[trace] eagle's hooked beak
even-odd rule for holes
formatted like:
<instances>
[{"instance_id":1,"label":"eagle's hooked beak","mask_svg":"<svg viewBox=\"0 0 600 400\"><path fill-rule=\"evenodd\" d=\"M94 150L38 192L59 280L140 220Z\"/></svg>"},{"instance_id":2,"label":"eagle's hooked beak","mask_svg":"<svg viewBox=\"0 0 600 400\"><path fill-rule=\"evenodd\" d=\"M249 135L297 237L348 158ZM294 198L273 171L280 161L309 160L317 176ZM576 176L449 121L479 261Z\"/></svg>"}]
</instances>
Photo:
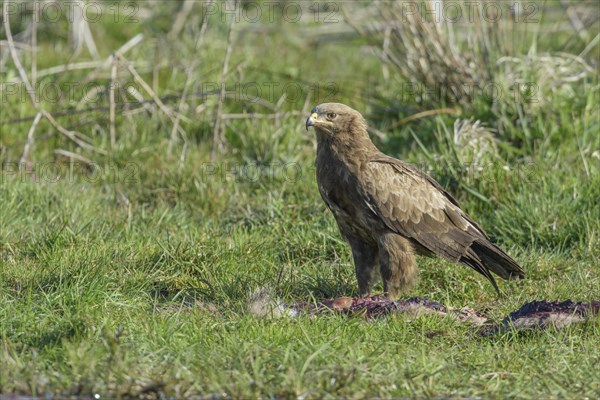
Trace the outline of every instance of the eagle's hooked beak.
<instances>
[{"instance_id":1,"label":"eagle's hooked beak","mask_svg":"<svg viewBox=\"0 0 600 400\"><path fill-rule=\"evenodd\" d=\"M306 123L306 130L308 130L309 126L314 126L316 121L317 121L318 116L317 112L313 113L307 118Z\"/></svg>"}]
</instances>

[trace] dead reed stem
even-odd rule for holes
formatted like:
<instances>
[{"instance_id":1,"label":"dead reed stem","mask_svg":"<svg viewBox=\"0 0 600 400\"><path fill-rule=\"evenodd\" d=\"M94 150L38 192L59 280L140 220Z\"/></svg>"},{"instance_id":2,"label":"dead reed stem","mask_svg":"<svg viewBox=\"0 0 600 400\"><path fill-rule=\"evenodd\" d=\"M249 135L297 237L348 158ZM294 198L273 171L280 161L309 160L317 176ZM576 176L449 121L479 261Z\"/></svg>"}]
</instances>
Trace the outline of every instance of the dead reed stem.
<instances>
[{"instance_id":1,"label":"dead reed stem","mask_svg":"<svg viewBox=\"0 0 600 400\"><path fill-rule=\"evenodd\" d=\"M225 96L225 80L227 75L228 65L232 50L233 25L236 19L232 16L230 22L228 31L226 52L224 57L221 76L221 90L217 106L217 110L215 118L213 133L213 142L210 156L211 160L215 159L216 152L220 152L222 149L224 139L223 137L221 115L223 111L223 100ZM237 2L234 2L234 7L237 7Z\"/></svg>"},{"instance_id":2,"label":"dead reed stem","mask_svg":"<svg viewBox=\"0 0 600 400\"><path fill-rule=\"evenodd\" d=\"M19 164L23 164L29 162L29 153L34 141L34 137L33 135L37 126L42 118L43 114L42 112L38 112L29 130L25 144L21 155L19 160Z\"/></svg>"},{"instance_id":3,"label":"dead reed stem","mask_svg":"<svg viewBox=\"0 0 600 400\"><path fill-rule=\"evenodd\" d=\"M3 7L3 16L5 31L7 38L9 50L14 64L18 71L22 81L28 92L33 105L50 123L50 124L62 134L79 146L88 150L97 152L103 154L107 153L103 150L99 149L81 140L77 136L78 132L73 132L68 130L63 127L53 118L51 114L42 108L36 97L33 88L25 70L21 63L14 45L14 41L10 27L9 6L9 2L4 2ZM80 133L79 135L83 137Z\"/></svg>"},{"instance_id":4,"label":"dead reed stem","mask_svg":"<svg viewBox=\"0 0 600 400\"><path fill-rule=\"evenodd\" d=\"M117 80L117 61L116 57L112 60L111 75L111 81L109 89L109 120L110 128L109 126L110 134L110 139L111 149L115 150L114 149L116 145L115 115L115 88Z\"/></svg>"}]
</instances>

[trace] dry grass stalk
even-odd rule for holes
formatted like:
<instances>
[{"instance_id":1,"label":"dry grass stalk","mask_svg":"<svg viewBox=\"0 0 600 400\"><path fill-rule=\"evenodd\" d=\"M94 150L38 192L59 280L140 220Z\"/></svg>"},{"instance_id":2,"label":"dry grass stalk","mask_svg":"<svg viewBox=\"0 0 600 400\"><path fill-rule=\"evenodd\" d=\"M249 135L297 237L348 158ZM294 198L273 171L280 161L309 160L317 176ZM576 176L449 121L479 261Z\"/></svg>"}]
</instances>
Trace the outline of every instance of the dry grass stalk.
<instances>
[{"instance_id":1,"label":"dry grass stalk","mask_svg":"<svg viewBox=\"0 0 600 400\"><path fill-rule=\"evenodd\" d=\"M188 17L192 10L196 0L185 0L183 3L181 8L176 17L172 27L167 37L171 40L175 40L183 28Z\"/></svg>"},{"instance_id":2,"label":"dry grass stalk","mask_svg":"<svg viewBox=\"0 0 600 400\"><path fill-rule=\"evenodd\" d=\"M134 78L150 96L155 104L156 104L161 111L163 111L175 126L178 131L183 135L185 135L185 131L181 127L177 121L176 117L185 118L179 113L174 113L173 110L166 106L148 84L141 76L136 70L133 66L133 64L126 59L121 55L117 54L116 56L121 59L126 63L128 71L131 73Z\"/></svg>"},{"instance_id":3,"label":"dry grass stalk","mask_svg":"<svg viewBox=\"0 0 600 400\"><path fill-rule=\"evenodd\" d=\"M180 100L176 122L173 126L167 150L167 154L170 154L176 138L176 133L179 129L179 124L182 108L185 101L191 80L192 72L195 68L197 63L194 61L186 73L187 77L183 92ZM204 16L200 30L197 37L195 46L196 50L200 50L208 24L208 16L207 12ZM180 134L183 140L183 145L181 155L180 153L179 167L182 168L185 161L188 144L186 132L181 129ZM186 0L186 1L177 17L178 21L181 17L184 21L186 19L193 6L193 1ZM172 29L169 35L177 35L179 32ZM212 6L212 1L208 1L206 5L208 7Z\"/></svg>"},{"instance_id":4,"label":"dry grass stalk","mask_svg":"<svg viewBox=\"0 0 600 400\"><path fill-rule=\"evenodd\" d=\"M105 150L98 148L87 143L78 138L77 135L84 136L79 133L75 131L71 131L65 128L56 121L52 115L45 110L41 109L41 111L46 119L48 120L53 127L80 147L84 149L104 155L108 154Z\"/></svg>"},{"instance_id":5,"label":"dry grass stalk","mask_svg":"<svg viewBox=\"0 0 600 400\"><path fill-rule=\"evenodd\" d=\"M19 59L12 34L10 26L10 21L9 2L4 2L3 9L3 17L5 32L7 39L9 51L14 64L18 71L22 81L24 84L29 94L34 105L38 108L39 106L32 86L28 78L25 70Z\"/></svg>"},{"instance_id":6,"label":"dry grass stalk","mask_svg":"<svg viewBox=\"0 0 600 400\"><path fill-rule=\"evenodd\" d=\"M524 105L526 110L530 113L538 111L550 103L553 98L560 97L573 98L579 94L575 85L583 81L595 72L594 68L589 65L581 56L565 53L552 54L542 54L523 57L502 57L496 62L499 68L498 75L501 75L505 86L516 91L514 95L520 104Z\"/></svg>"},{"instance_id":7,"label":"dry grass stalk","mask_svg":"<svg viewBox=\"0 0 600 400\"><path fill-rule=\"evenodd\" d=\"M111 81L109 89L109 121L110 137L111 149L114 149L116 145L116 140L115 117L115 89L117 78L117 61L115 57L112 62L111 73Z\"/></svg>"},{"instance_id":8,"label":"dry grass stalk","mask_svg":"<svg viewBox=\"0 0 600 400\"><path fill-rule=\"evenodd\" d=\"M83 163L87 165L93 165L93 161L79 154L71 152L66 150L60 149L55 149L54 152L55 156L63 156L69 158L69 159L78 161Z\"/></svg>"},{"instance_id":9,"label":"dry grass stalk","mask_svg":"<svg viewBox=\"0 0 600 400\"><path fill-rule=\"evenodd\" d=\"M171 131L170 137L167 149L167 154L170 155L172 150L172 148L177 139L177 134L180 130L180 122L185 102L187 98L187 94L192 81L193 72L196 67L197 63L195 60L186 70L186 81L184 87L184 89L179 102L177 115ZM183 150L184 152L187 148L187 137L185 131L181 130L180 134L184 143ZM184 160L186 155L182 154L179 160Z\"/></svg>"},{"instance_id":10,"label":"dry grass stalk","mask_svg":"<svg viewBox=\"0 0 600 400\"><path fill-rule=\"evenodd\" d=\"M140 33L129 40L106 59L101 61L86 61L75 63L69 63L48 68L43 70L37 71L36 76L38 78L70 71L88 69L105 68L112 64L113 60L114 54L124 54L137 45L143 40L144 36ZM15 43L14 44L15 47L20 47L34 51L37 49L27 46L26 48ZM23 81L21 76L21 81L13 79L9 83L18 83Z\"/></svg>"},{"instance_id":11,"label":"dry grass stalk","mask_svg":"<svg viewBox=\"0 0 600 400\"><path fill-rule=\"evenodd\" d=\"M383 49L383 58L398 69L403 76L419 87L437 95L433 102L437 103L440 97L462 105L469 104L474 100L473 87L482 87L494 77L488 59L491 45L498 41L493 37L496 27L480 18L481 13L473 13L475 21L469 24L468 50L461 47L454 32L453 23L438 15L430 16L421 12L406 12L404 2L382 3L381 17L387 26ZM429 10L437 9L434 1L422 1L421 6ZM464 15L468 11L462 10ZM428 99L422 99L425 103Z\"/></svg>"},{"instance_id":12,"label":"dry grass stalk","mask_svg":"<svg viewBox=\"0 0 600 400\"><path fill-rule=\"evenodd\" d=\"M29 162L29 153L34 141L34 137L33 135L37 126L42 118L43 114L42 112L38 112L32 124L28 133L25 145L19 160L19 164L23 164Z\"/></svg>"},{"instance_id":13,"label":"dry grass stalk","mask_svg":"<svg viewBox=\"0 0 600 400\"><path fill-rule=\"evenodd\" d=\"M213 141L210 159L214 160L217 151L221 152L224 140L224 135L222 127L221 115L223 111L223 100L225 96L225 91L226 91L224 83L227 75L229 61L232 51L232 47L233 27L235 20L233 16L230 21L228 32L226 52L223 60L221 78L221 90L219 100L217 104L217 110L215 118L213 133ZM237 8L237 3L233 5Z\"/></svg>"},{"instance_id":14,"label":"dry grass stalk","mask_svg":"<svg viewBox=\"0 0 600 400\"><path fill-rule=\"evenodd\" d=\"M270 114L254 113L242 113L226 114L222 114L220 120L243 120L268 119L272 119L283 118L293 116L303 116L307 114L305 113L294 111L288 112L282 112Z\"/></svg>"},{"instance_id":15,"label":"dry grass stalk","mask_svg":"<svg viewBox=\"0 0 600 400\"><path fill-rule=\"evenodd\" d=\"M442 114L456 114L460 113L460 109L456 108L443 108L441 109L436 109L428 110L420 112L410 115L395 122L388 127L388 129L392 129L405 124L425 117L434 116Z\"/></svg>"},{"instance_id":16,"label":"dry grass stalk","mask_svg":"<svg viewBox=\"0 0 600 400\"><path fill-rule=\"evenodd\" d=\"M479 168L481 163L486 155L490 155L494 157L498 157L498 150L495 135L496 131L482 124L479 120L473 121L472 119L466 120L457 119L454 124L454 142L461 162L469 165L473 165Z\"/></svg>"},{"instance_id":17,"label":"dry grass stalk","mask_svg":"<svg viewBox=\"0 0 600 400\"><path fill-rule=\"evenodd\" d=\"M152 89L136 70L132 63L128 61L125 57L119 54L116 54L116 57L120 59L126 63L126 68L131 74L134 78L136 82L140 84L143 89L147 92L158 107L174 122L173 111L165 105Z\"/></svg>"},{"instance_id":18,"label":"dry grass stalk","mask_svg":"<svg viewBox=\"0 0 600 400\"><path fill-rule=\"evenodd\" d=\"M31 47L30 53L31 59L31 78L32 86L36 87L35 86L37 81L37 40L38 18L37 11L38 11L36 7L34 7L32 18L32 22Z\"/></svg>"},{"instance_id":19,"label":"dry grass stalk","mask_svg":"<svg viewBox=\"0 0 600 400\"><path fill-rule=\"evenodd\" d=\"M82 0L75 0L70 20L70 33L74 53L73 58L77 56L83 47L84 42L92 57L96 59L100 58L99 53L91 32L87 19L84 17L83 12L85 5Z\"/></svg>"},{"instance_id":20,"label":"dry grass stalk","mask_svg":"<svg viewBox=\"0 0 600 400\"><path fill-rule=\"evenodd\" d=\"M49 112L43 109L35 95L35 92L24 68L19 59L10 27L9 8L9 3L5 2L3 6L3 16L5 31L7 38L9 50L14 64L18 71L22 81L26 88L30 96L33 105L50 123L50 124L62 134L79 146L85 149L103 154L107 153L103 150L99 149L83 141L76 136L85 137L77 132L67 130L58 123Z\"/></svg>"}]
</instances>

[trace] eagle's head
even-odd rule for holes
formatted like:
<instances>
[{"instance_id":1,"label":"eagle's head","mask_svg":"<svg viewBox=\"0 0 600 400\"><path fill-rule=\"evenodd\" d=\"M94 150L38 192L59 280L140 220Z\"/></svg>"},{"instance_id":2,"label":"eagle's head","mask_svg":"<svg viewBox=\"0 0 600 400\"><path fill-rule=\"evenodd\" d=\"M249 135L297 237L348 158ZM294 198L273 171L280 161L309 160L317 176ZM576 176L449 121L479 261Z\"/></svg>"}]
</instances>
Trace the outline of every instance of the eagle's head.
<instances>
[{"instance_id":1,"label":"eagle's head","mask_svg":"<svg viewBox=\"0 0 600 400\"><path fill-rule=\"evenodd\" d=\"M311 114L306 121L306 130L309 126L313 126L318 133L328 135L335 135L341 132L346 133L350 133L358 129L366 133L366 124L362 115L357 111L341 103L322 103L312 109Z\"/></svg>"}]
</instances>

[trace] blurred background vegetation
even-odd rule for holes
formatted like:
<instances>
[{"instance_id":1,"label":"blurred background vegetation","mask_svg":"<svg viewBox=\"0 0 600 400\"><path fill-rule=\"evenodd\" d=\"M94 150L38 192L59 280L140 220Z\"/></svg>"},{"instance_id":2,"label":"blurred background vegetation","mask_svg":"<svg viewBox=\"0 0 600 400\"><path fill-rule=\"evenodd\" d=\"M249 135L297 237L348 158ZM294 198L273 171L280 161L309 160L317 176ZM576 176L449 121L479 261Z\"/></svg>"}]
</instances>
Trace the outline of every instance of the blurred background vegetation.
<instances>
[{"instance_id":1,"label":"blurred background vegetation","mask_svg":"<svg viewBox=\"0 0 600 400\"><path fill-rule=\"evenodd\" d=\"M65 176L72 181L82 177L98 186L115 182L132 205L176 201L197 211L224 212L233 207L247 207L248 199L231 196L243 186L262 186L264 177L312 179L313 139L300 128L309 109L323 101L341 101L364 113L371 125L373 138L384 151L418 164L461 197L473 195L486 212L496 209L495 200L517 213L522 204L511 206L512 191L500 187L510 179L513 191L535 188L549 167L561 174L593 179L598 166L598 6L593 2L471 3L451 2L219 2L57 2L41 2L5 2L2 36L2 77L1 156L6 176L28 176L46 181ZM528 212L521 217L532 227L515 227L512 221L494 221L497 230L519 235L522 243L543 235L542 243L555 234L544 231L553 225ZM208 175L232 177L239 182L230 187L204 177ZM573 235L559 236L553 243L572 245L580 239ZM45 163L56 161L61 165L55 171Z\"/></svg>"},{"instance_id":2,"label":"blurred background vegetation","mask_svg":"<svg viewBox=\"0 0 600 400\"><path fill-rule=\"evenodd\" d=\"M3 342L0 392L90 394L93 390L127 396L160 390L179 395L222 393L241 396L351 394L394 396L509 396L516 390L538 397L572 393L575 382L585 382L577 394L598 394L593 357L579 361L579 354L597 354L598 324L574 334L578 345L539 360L539 348L557 346L552 337L526 343L513 352L524 357L523 366L498 366L495 349L466 351L461 366L432 383L418 377L403 386L378 371L357 372L338 352L321 349L314 370L305 368L305 359L328 342L327 322L304 321L296 327L268 325L274 336L260 339L256 349L239 345L254 338L260 323L246 316L246 297L256 286L273 286L278 296L288 300L356 294L350 254L318 195L313 171L314 138L303 129L309 110L319 102L340 101L364 113L374 142L386 153L419 165L446 186L490 235L524 265L529 277L520 287L506 285L511 295L499 303L490 287L468 270L439 261L423 260L422 282L413 293L460 306L467 304L501 315L528 300L543 298L599 299L600 295L600 124L599 113L600 11L596 1L350 1L5 1L0 32L0 113L1 209L0 328ZM355 360L378 361L404 377L430 370L430 364L455 365L451 359L470 346L461 327L438 322L418 328L395 325L397 340L415 350L409 367L384 350L358 347ZM474 368L559 368L562 360L586 371L549 378L541 372L533 385L521 374L496 385L480 377L465 386L455 384L473 375ZM415 356L425 348L408 337L420 330L446 329L462 346L460 351L443 339L433 341L437 356L427 359ZM376 328L352 323L353 341L373 335ZM193 307L185 322L178 322L181 310ZM282 351L263 356L260 350L275 346ZM193 358L202 352L215 368ZM242 348L255 358L237 358Z\"/></svg>"}]
</instances>

